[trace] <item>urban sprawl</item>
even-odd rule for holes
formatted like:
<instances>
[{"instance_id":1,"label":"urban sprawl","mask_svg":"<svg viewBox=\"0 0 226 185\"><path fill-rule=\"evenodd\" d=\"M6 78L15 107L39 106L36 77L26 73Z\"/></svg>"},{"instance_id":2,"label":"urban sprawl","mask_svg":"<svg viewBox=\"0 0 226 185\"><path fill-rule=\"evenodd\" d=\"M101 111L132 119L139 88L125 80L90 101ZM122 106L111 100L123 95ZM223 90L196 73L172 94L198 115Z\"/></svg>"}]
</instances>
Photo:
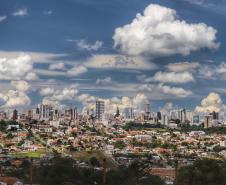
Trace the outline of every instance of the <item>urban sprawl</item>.
<instances>
[{"instance_id":1,"label":"urban sprawl","mask_svg":"<svg viewBox=\"0 0 226 185\"><path fill-rule=\"evenodd\" d=\"M9 177L3 174L5 174L21 165L25 159L30 161L35 166L57 154L63 157L73 158L81 168L92 168L87 160L87 156L99 159L107 159L111 166L124 165L128 165L136 159L144 163L143 170L148 173L159 176L168 184L173 184L176 176L176 171L178 167L192 164L196 159L205 158L223 159L226 155L226 136L224 133L224 127L226 119L224 112L218 112L200 113L184 109L179 109L166 111L152 112L149 104L145 104L142 111L138 113L134 108L128 107L123 110L116 109L114 114L109 114L105 112L105 102L96 100L95 108L82 113L78 112L76 107L70 107L63 110L58 110L49 105L40 104L37 108L31 109L24 113L18 112L16 109L11 112L5 111L0 111L0 133L1 173L0 182L13 181L18 184L24 184L18 177ZM107 167L100 165L99 170Z\"/></svg>"}]
</instances>

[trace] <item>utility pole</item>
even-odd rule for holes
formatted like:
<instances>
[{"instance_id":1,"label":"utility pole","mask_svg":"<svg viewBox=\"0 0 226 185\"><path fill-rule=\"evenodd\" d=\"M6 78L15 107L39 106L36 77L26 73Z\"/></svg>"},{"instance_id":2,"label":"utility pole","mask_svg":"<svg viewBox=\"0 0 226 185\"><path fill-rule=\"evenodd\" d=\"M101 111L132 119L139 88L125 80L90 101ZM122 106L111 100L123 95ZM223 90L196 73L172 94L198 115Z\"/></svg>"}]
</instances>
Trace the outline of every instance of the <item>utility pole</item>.
<instances>
[{"instance_id":1,"label":"utility pole","mask_svg":"<svg viewBox=\"0 0 226 185\"><path fill-rule=\"evenodd\" d=\"M30 167L29 171L30 175L29 173L30 180L29 178L30 182L30 185L34 184L33 183L33 160L31 157L30 162Z\"/></svg>"},{"instance_id":2,"label":"utility pole","mask_svg":"<svg viewBox=\"0 0 226 185\"><path fill-rule=\"evenodd\" d=\"M178 175L178 160L176 158L175 163L175 181L177 181Z\"/></svg>"},{"instance_id":3,"label":"utility pole","mask_svg":"<svg viewBox=\"0 0 226 185\"><path fill-rule=\"evenodd\" d=\"M106 185L106 158L104 158L103 161L103 185Z\"/></svg>"}]
</instances>

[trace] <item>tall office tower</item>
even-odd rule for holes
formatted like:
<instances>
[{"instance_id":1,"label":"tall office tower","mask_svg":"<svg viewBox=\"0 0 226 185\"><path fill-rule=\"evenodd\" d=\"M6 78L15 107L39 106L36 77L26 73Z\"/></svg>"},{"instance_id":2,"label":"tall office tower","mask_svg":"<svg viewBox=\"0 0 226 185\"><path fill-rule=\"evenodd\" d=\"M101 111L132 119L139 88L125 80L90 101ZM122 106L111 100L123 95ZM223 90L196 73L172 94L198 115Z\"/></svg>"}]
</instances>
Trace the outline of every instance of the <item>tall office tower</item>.
<instances>
[{"instance_id":1,"label":"tall office tower","mask_svg":"<svg viewBox=\"0 0 226 185\"><path fill-rule=\"evenodd\" d=\"M161 112L157 112L157 119L159 122L162 118Z\"/></svg>"},{"instance_id":2,"label":"tall office tower","mask_svg":"<svg viewBox=\"0 0 226 185\"><path fill-rule=\"evenodd\" d=\"M145 112L146 114L150 114L150 104L148 103L146 104L145 105Z\"/></svg>"},{"instance_id":3,"label":"tall office tower","mask_svg":"<svg viewBox=\"0 0 226 185\"><path fill-rule=\"evenodd\" d=\"M53 120L54 116L54 111L51 107L49 110L49 120Z\"/></svg>"},{"instance_id":4,"label":"tall office tower","mask_svg":"<svg viewBox=\"0 0 226 185\"><path fill-rule=\"evenodd\" d=\"M209 114L212 115L213 120L218 120L219 118L219 113L214 111L211 113Z\"/></svg>"},{"instance_id":5,"label":"tall office tower","mask_svg":"<svg viewBox=\"0 0 226 185\"><path fill-rule=\"evenodd\" d=\"M77 108L75 107L73 108L71 108L72 116L72 120L76 120L77 118L77 114L78 116L77 112Z\"/></svg>"},{"instance_id":6,"label":"tall office tower","mask_svg":"<svg viewBox=\"0 0 226 185\"><path fill-rule=\"evenodd\" d=\"M40 113L40 108L37 107L35 110L35 112L38 116Z\"/></svg>"},{"instance_id":7,"label":"tall office tower","mask_svg":"<svg viewBox=\"0 0 226 185\"><path fill-rule=\"evenodd\" d=\"M31 109L29 109L27 115L29 119L32 119L33 117L33 110Z\"/></svg>"},{"instance_id":8,"label":"tall office tower","mask_svg":"<svg viewBox=\"0 0 226 185\"><path fill-rule=\"evenodd\" d=\"M45 105L41 104L40 107L40 119L43 120L47 120L51 118L51 113L52 107L49 105Z\"/></svg>"},{"instance_id":9,"label":"tall office tower","mask_svg":"<svg viewBox=\"0 0 226 185\"><path fill-rule=\"evenodd\" d=\"M33 108L35 109L30 109L28 112L28 118L35 119L33 120L38 120L40 117L40 112L39 108Z\"/></svg>"},{"instance_id":10,"label":"tall office tower","mask_svg":"<svg viewBox=\"0 0 226 185\"><path fill-rule=\"evenodd\" d=\"M148 103L146 104L145 105L145 110L144 119L145 121L149 120L151 116L150 115L150 104Z\"/></svg>"},{"instance_id":11,"label":"tall office tower","mask_svg":"<svg viewBox=\"0 0 226 185\"><path fill-rule=\"evenodd\" d=\"M53 111L53 120L58 120L60 116L59 113L60 112L56 109L54 110Z\"/></svg>"},{"instance_id":12,"label":"tall office tower","mask_svg":"<svg viewBox=\"0 0 226 185\"><path fill-rule=\"evenodd\" d=\"M65 118L69 119L70 120L76 120L77 118L77 108L72 108L65 110Z\"/></svg>"},{"instance_id":13,"label":"tall office tower","mask_svg":"<svg viewBox=\"0 0 226 185\"><path fill-rule=\"evenodd\" d=\"M103 121L104 114L105 108L104 101L96 101L96 116L97 120L102 121Z\"/></svg>"},{"instance_id":14,"label":"tall office tower","mask_svg":"<svg viewBox=\"0 0 226 185\"><path fill-rule=\"evenodd\" d=\"M71 109L66 109L64 113L64 118L68 120L71 120Z\"/></svg>"},{"instance_id":15,"label":"tall office tower","mask_svg":"<svg viewBox=\"0 0 226 185\"><path fill-rule=\"evenodd\" d=\"M13 111L12 120L16 121L18 118L18 111L16 109Z\"/></svg>"},{"instance_id":16,"label":"tall office tower","mask_svg":"<svg viewBox=\"0 0 226 185\"><path fill-rule=\"evenodd\" d=\"M179 118L181 122L181 123L185 123L186 119L186 109L183 109L179 111Z\"/></svg>"},{"instance_id":17,"label":"tall office tower","mask_svg":"<svg viewBox=\"0 0 226 185\"><path fill-rule=\"evenodd\" d=\"M179 119L178 112L174 110L173 110L171 111L170 112L170 119L176 120L174 119Z\"/></svg>"},{"instance_id":18,"label":"tall office tower","mask_svg":"<svg viewBox=\"0 0 226 185\"><path fill-rule=\"evenodd\" d=\"M186 121L189 121L187 122L192 123L193 112L189 110L187 110L186 113Z\"/></svg>"},{"instance_id":19,"label":"tall office tower","mask_svg":"<svg viewBox=\"0 0 226 185\"><path fill-rule=\"evenodd\" d=\"M125 118L128 119L134 119L134 109L132 107L128 107L124 109L125 114Z\"/></svg>"},{"instance_id":20,"label":"tall office tower","mask_svg":"<svg viewBox=\"0 0 226 185\"><path fill-rule=\"evenodd\" d=\"M161 123L164 125L168 125L168 122L169 120L167 115L162 115Z\"/></svg>"},{"instance_id":21,"label":"tall office tower","mask_svg":"<svg viewBox=\"0 0 226 185\"><path fill-rule=\"evenodd\" d=\"M204 128L209 128L213 127L213 117L210 115L206 116L205 117L204 124Z\"/></svg>"}]
</instances>

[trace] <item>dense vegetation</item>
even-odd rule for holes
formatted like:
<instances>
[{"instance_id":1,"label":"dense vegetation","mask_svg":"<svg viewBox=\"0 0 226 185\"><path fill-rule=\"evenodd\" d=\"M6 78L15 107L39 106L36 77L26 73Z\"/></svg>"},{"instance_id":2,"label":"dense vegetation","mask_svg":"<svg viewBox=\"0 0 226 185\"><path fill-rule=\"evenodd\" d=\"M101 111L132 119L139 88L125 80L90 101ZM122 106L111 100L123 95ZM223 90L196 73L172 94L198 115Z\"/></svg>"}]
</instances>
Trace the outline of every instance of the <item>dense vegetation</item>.
<instances>
[{"instance_id":1,"label":"dense vegetation","mask_svg":"<svg viewBox=\"0 0 226 185\"><path fill-rule=\"evenodd\" d=\"M95 168L85 167L79 167L75 161L68 158L64 158L56 157L46 163L41 163L40 167L33 167L33 183L44 185L51 185L56 184L61 185L65 184L78 185L103 185L103 170L94 167L104 166L97 159L93 158L90 159L90 164ZM201 160L197 160L193 165L178 168L177 178L174 185L226 185L226 161L221 161L210 159L205 159ZM116 169L107 170L106 175L106 185L165 185L163 181L159 177L145 174L143 171L143 163L135 162L128 166L130 167L121 166ZM25 161L20 169L15 171L8 175L16 176L28 183L29 181L29 171L30 165L28 161Z\"/></svg>"},{"instance_id":2,"label":"dense vegetation","mask_svg":"<svg viewBox=\"0 0 226 185\"><path fill-rule=\"evenodd\" d=\"M122 149L126 147L126 145L124 141L122 140L118 140L120 141L116 141L114 144L114 147L120 149Z\"/></svg>"},{"instance_id":3,"label":"dense vegetation","mask_svg":"<svg viewBox=\"0 0 226 185\"><path fill-rule=\"evenodd\" d=\"M196 161L193 165L180 168L178 172L178 176L175 185L226 185L226 161L220 161L209 159L203 159L205 160L200 160Z\"/></svg>"},{"instance_id":4,"label":"dense vegetation","mask_svg":"<svg viewBox=\"0 0 226 185\"><path fill-rule=\"evenodd\" d=\"M143 123L129 122L124 126L124 129L128 131L129 130L142 130L154 128L163 128L163 127L162 125L158 123L158 124Z\"/></svg>"},{"instance_id":5,"label":"dense vegetation","mask_svg":"<svg viewBox=\"0 0 226 185\"><path fill-rule=\"evenodd\" d=\"M162 143L161 140L156 139L155 140L153 136L152 141L153 142L140 142L135 140L131 142L132 145L136 147L145 147L149 149L152 148L156 148L160 147L162 148L176 150L177 148L177 146L175 144L167 143L168 142Z\"/></svg>"},{"instance_id":6,"label":"dense vegetation","mask_svg":"<svg viewBox=\"0 0 226 185\"><path fill-rule=\"evenodd\" d=\"M203 131L207 134L226 134L226 127L221 127L223 126L219 127L205 128L204 129L203 125L198 126L192 125L194 126L186 125L182 125L180 131L184 132L199 131Z\"/></svg>"},{"instance_id":7,"label":"dense vegetation","mask_svg":"<svg viewBox=\"0 0 226 185\"><path fill-rule=\"evenodd\" d=\"M8 125L17 125L18 123L18 122L10 120L8 121L1 120L0 123L0 131L3 132L7 132L7 129Z\"/></svg>"},{"instance_id":8,"label":"dense vegetation","mask_svg":"<svg viewBox=\"0 0 226 185\"><path fill-rule=\"evenodd\" d=\"M61 185L65 184L78 185L103 185L103 170L96 170L93 168L82 168L77 166L76 162L71 159L67 158L63 158L56 157L47 164L42 163L40 167L34 168L33 173L33 183L44 185L56 185L54 184ZM112 170L108 170L106 174L106 185L164 185L164 183L159 177L150 175L145 175L141 169L139 163L134 163L127 167L120 167L116 169ZM29 176L28 178L29 170L29 163L23 163L23 170L18 170L10 175L19 176L27 182L29 182ZM99 164L94 158L90 161L95 167L95 165L99 166Z\"/></svg>"}]
</instances>

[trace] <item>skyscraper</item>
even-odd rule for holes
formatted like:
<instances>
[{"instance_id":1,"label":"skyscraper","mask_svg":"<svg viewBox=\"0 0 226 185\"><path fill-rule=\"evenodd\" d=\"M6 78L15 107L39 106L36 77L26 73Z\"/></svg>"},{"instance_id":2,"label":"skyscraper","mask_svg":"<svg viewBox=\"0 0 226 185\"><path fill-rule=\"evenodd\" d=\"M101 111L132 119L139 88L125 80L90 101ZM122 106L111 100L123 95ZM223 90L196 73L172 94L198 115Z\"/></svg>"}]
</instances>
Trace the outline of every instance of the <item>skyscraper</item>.
<instances>
[{"instance_id":1,"label":"skyscraper","mask_svg":"<svg viewBox=\"0 0 226 185\"><path fill-rule=\"evenodd\" d=\"M181 109L183 110L180 110L179 118L181 123L185 123L186 119L186 109Z\"/></svg>"},{"instance_id":2,"label":"skyscraper","mask_svg":"<svg viewBox=\"0 0 226 185\"><path fill-rule=\"evenodd\" d=\"M65 118L68 118L70 120L76 120L77 118L77 108L72 108L65 110Z\"/></svg>"},{"instance_id":3,"label":"skyscraper","mask_svg":"<svg viewBox=\"0 0 226 185\"><path fill-rule=\"evenodd\" d=\"M52 107L50 105L46 105L42 104L40 106L40 119L43 120L49 120L51 117Z\"/></svg>"},{"instance_id":4,"label":"skyscraper","mask_svg":"<svg viewBox=\"0 0 226 185\"><path fill-rule=\"evenodd\" d=\"M161 112L157 112L157 119L159 122L162 118Z\"/></svg>"},{"instance_id":5,"label":"skyscraper","mask_svg":"<svg viewBox=\"0 0 226 185\"><path fill-rule=\"evenodd\" d=\"M125 114L125 118L128 119L134 119L134 109L132 107L128 107L124 109Z\"/></svg>"},{"instance_id":6,"label":"skyscraper","mask_svg":"<svg viewBox=\"0 0 226 185\"><path fill-rule=\"evenodd\" d=\"M146 104L145 105L145 109L144 120L146 121L150 119L150 104L148 103Z\"/></svg>"},{"instance_id":7,"label":"skyscraper","mask_svg":"<svg viewBox=\"0 0 226 185\"><path fill-rule=\"evenodd\" d=\"M212 115L213 120L218 120L219 118L219 113L214 111L211 113L209 114Z\"/></svg>"},{"instance_id":8,"label":"skyscraper","mask_svg":"<svg viewBox=\"0 0 226 185\"><path fill-rule=\"evenodd\" d=\"M150 104L148 103L146 104L145 105L145 112L146 114L150 114Z\"/></svg>"},{"instance_id":9,"label":"skyscraper","mask_svg":"<svg viewBox=\"0 0 226 185\"><path fill-rule=\"evenodd\" d=\"M18 111L15 109L13 112L12 118L15 122L18 118Z\"/></svg>"},{"instance_id":10,"label":"skyscraper","mask_svg":"<svg viewBox=\"0 0 226 185\"><path fill-rule=\"evenodd\" d=\"M104 101L96 101L96 116L97 120L102 121L103 121L104 113L105 110Z\"/></svg>"}]
</instances>

